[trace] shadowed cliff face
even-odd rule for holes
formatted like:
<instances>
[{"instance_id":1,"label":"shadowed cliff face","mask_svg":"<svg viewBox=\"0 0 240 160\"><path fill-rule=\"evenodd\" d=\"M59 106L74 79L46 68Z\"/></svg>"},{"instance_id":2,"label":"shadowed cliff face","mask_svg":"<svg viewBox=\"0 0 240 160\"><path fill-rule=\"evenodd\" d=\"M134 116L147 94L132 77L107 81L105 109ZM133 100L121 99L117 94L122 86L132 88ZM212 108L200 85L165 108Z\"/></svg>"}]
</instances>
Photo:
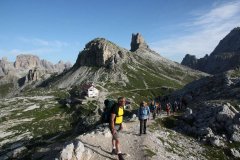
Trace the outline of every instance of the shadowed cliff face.
<instances>
[{"instance_id":1,"label":"shadowed cliff face","mask_svg":"<svg viewBox=\"0 0 240 160\"><path fill-rule=\"evenodd\" d=\"M136 33L138 34L132 34L131 49L131 51L135 51L140 48L145 49L149 48L147 47L149 46L145 43L144 39L140 33Z\"/></svg>"},{"instance_id":2,"label":"shadowed cliff face","mask_svg":"<svg viewBox=\"0 0 240 160\"><path fill-rule=\"evenodd\" d=\"M116 64L124 58L124 52L126 52L126 50L122 49L116 45L109 41L103 38L97 38L87 43L83 51L79 53L78 59L77 60L75 66L86 66L105 67L110 67L110 68L115 64Z\"/></svg>"},{"instance_id":3,"label":"shadowed cliff face","mask_svg":"<svg viewBox=\"0 0 240 160\"><path fill-rule=\"evenodd\" d=\"M191 68L195 69L212 74L220 73L240 66L240 27L237 27L232 30L226 37L222 39L214 50L209 56L207 54L205 57L198 59L194 58L194 57L189 55L189 54L186 55L181 63L183 65L185 65Z\"/></svg>"},{"instance_id":4,"label":"shadowed cliff face","mask_svg":"<svg viewBox=\"0 0 240 160\"><path fill-rule=\"evenodd\" d=\"M240 54L240 27L236 27L238 28L234 28L226 37L222 39L214 50L211 54L212 55L216 55L214 56L218 55L220 56L225 53L231 53Z\"/></svg>"}]
</instances>

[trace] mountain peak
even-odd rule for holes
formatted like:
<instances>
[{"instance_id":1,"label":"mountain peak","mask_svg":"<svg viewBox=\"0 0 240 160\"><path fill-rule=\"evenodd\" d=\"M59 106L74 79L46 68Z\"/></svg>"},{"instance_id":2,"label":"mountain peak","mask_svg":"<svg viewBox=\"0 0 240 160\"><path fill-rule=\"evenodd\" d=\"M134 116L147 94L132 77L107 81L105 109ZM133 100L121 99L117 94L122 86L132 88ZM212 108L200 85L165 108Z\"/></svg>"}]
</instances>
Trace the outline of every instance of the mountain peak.
<instances>
[{"instance_id":1,"label":"mountain peak","mask_svg":"<svg viewBox=\"0 0 240 160\"><path fill-rule=\"evenodd\" d=\"M79 53L79 55L75 65L80 66L95 66L100 67L105 66L105 67L116 63L121 58L123 58L123 49L118 46L112 42L107 40L103 38L97 38L87 43L83 51Z\"/></svg>"},{"instance_id":2,"label":"mountain peak","mask_svg":"<svg viewBox=\"0 0 240 160\"><path fill-rule=\"evenodd\" d=\"M148 47L148 46L145 42L143 36L139 33L135 34L132 34L131 47L131 51L135 51L140 48L147 49Z\"/></svg>"},{"instance_id":3,"label":"mountain peak","mask_svg":"<svg viewBox=\"0 0 240 160\"><path fill-rule=\"evenodd\" d=\"M219 43L213 51L209 56L207 54L205 57L198 59L194 57L189 56L185 56L181 64L185 65L198 70L212 74L215 74L227 71L234 68L239 67L240 59L240 27L235 27L237 28L232 29L229 34L226 35Z\"/></svg>"},{"instance_id":4,"label":"mountain peak","mask_svg":"<svg viewBox=\"0 0 240 160\"><path fill-rule=\"evenodd\" d=\"M30 69L28 68L33 68L37 66L39 66L40 62L40 60L37 56L28 54L20 54L22 55L18 55L16 58L15 66L17 69L21 68Z\"/></svg>"},{"instance_id":5,"label":"mountain peak","mask_svg":"<svg viewBox=\"0 0 240 160\"><path fill-rule=\"evenodd\" d=\"M195 64L196 66L197 60L197 59L195 55L186 54L181 63L183 65L184 65L194 68Z\"/></svg>"},{"instance_id":6,"label":"mountain peak","mask_svg":"<svg viewBox=\"0 0 240 160\"><path fill-rule=\"evenodd\" d=\"M103 49L103 48L108 46L111 45L115 45L115 46L117 45L108 40L104 38L96 38L86 44L84 50L91 50L95 48L96 49Z\"/></svg>"},{"instance_id":7,"label":"mountain peak","mask_svg":"<svg viewBox=\"0 0 240 160\"><path fill-rule=\"evenodd\" d=\"M222 39L212 53L212 55L219 55L227 53L238 52L240 52L240 27L235 27L237 28L232 29L230 33Z\"/></svg>"},{"instance_id":8,"label":"mountain peak","mask_svg":"<svg viewBox=\"0 0 240 160\"><path fill-rule=\"evenodd\" d=\"M232 30L233 31L240 31L240 27L237 27Z\"/></svg>"}]
</instances>

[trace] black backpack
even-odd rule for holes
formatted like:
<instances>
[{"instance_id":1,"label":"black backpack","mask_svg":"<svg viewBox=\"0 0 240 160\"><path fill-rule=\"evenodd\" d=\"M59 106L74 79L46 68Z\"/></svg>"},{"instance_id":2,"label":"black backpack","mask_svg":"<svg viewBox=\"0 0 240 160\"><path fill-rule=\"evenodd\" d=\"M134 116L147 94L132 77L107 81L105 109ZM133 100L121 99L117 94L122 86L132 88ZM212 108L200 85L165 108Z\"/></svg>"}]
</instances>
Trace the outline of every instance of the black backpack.
<instances>
[{"instance_id":1,"label":"black backpack","mask_svg":"<svg viewBox=\"0 0 240 160\"><path fill-rule=\"evenodd\" d=\"M112 111L113 106L117 104L115 100L111 99L106 99L104 102L105 107L102 115L102 123L110 123L111 113L111 109Z\"/></svg>"}]
</instances>

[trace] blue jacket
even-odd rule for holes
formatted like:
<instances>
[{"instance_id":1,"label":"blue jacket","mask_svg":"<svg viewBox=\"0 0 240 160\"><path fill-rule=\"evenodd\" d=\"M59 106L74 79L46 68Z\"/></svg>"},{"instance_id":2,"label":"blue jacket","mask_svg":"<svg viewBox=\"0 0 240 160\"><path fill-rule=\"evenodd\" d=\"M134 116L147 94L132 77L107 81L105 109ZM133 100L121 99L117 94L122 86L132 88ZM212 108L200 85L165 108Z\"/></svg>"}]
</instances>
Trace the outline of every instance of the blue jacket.
<instances>
[{"instance_id":1,"label":"blue jacket","mask_svg":"<svg viewBox=\"0 0 240 160\"><path fill-rule=\"evenodd\" d=\"M141 106L138 111L138 116L140 120L148 119L148 118L150 114L150 110L148 106L147 107Z\"/></svg>"}]
</instances>

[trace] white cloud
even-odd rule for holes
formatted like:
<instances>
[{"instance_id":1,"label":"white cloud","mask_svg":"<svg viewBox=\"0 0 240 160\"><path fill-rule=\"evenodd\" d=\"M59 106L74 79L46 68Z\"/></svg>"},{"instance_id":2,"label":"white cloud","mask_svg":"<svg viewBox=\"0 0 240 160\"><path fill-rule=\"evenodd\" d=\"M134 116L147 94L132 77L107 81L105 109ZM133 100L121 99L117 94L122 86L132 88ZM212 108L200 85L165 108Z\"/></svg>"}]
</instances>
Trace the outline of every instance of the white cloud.
<instances>
[{"instance_id":1,"label":"white cloud","mask_svg":"<svg viewBox=\"0 0 240 160\"><path fill-rule=\"evenodd\" d=\"M20 54L30 54L39 56L51 53L58 53L60 50L48 48L39 48L35 49L28 49L30 50L19 49L3 50L4 49L0 50L0 55L3 57L9 57L11 59L15 59L16 56Z\"/></svg>"},{"instance_id":2,"label":"white cloud","mask_svg":"<svg viewBox=\"0 0 240 160\"><path fill-rule=\"evenodd\" d=\"M70 47L70 44L66 43L68 42L57 41L59 40L49 41L37 38L32 38L18 37L16 39L18 43L21 47L16 48L12 49L1 49L0 51L0 55L10 57L10 59L15 59L16 56L20 54L31 54L36 55L40 57L45 56L49 56L52 54L58 54L63 52L61 51L66 51L66 49Z\"/></svg>"},{"instance_id":3,"label":"white cloud","mask_svg":"<svg viewBox=\"0 0 240 160\"><path fill-rule=\"evenodd\" d=\"M231 2L229 3L222 4L214 7L209 11L202 14L196 14L193 20L185 23L185 29L193 30L195 31L190 33L190 34L178 37L174 37L156 42L150 43L150 45L153 49L157 51L163 56L170 59L180 62L186 53L197 55L198 58L202 57L206 54L210 54L217 45L221 39L225 36L234 28L240 25L240 2Z\"/></svg>"},{"instance_id":4,"label":"white cloud","mask_svg":"<svg viewBox=\"0 0 240 160\"><path fill-rule=\"evenodd\" d=\"M21 37L19 38L18 39L18 40L24 43L25 43L37 46L52 47L58 47L58 48L70 46L69 45L67 42L57 41L59 40L50 41L37 38L29 38Z\"/></svg>"},{"instance_id":5,"label":"white cloud","mask_svg":"<svg viewBox=\"0 0 240 160\"><path fill-rule=\"evenodd\" d=\"M194 25L208 25L217 24L225 21L235 17L240 11L240 2L230 2L226 4L224 4L222 5L215 8L214 8L207 13L199 16L194 23Z\"/></svg>"}]
</instances>

